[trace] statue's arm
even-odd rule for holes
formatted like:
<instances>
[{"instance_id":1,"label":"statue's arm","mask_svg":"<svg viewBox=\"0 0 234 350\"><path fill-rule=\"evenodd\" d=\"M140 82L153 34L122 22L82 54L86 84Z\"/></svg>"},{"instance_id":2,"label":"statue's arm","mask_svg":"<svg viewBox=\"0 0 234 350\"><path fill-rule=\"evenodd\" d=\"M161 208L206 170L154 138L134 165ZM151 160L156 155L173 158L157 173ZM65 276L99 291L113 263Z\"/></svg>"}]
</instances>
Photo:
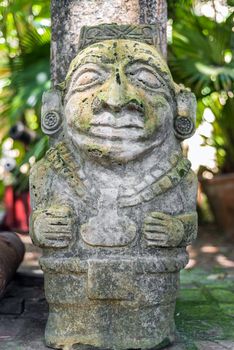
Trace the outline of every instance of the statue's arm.
<instances>
[{"instance_id":1,"label":"statue's arm","mask_svg":"<svg viewBox=\"0 0 234 350\"><path fill-rule=\"evenodd\" d=\"M197 204L197 198L198 180L196 174L190 169L184 181L181 185L181 189L184 203L185 213L181 214L177 216L183 223L184 229L184 235L182 240L181 245L188 245L192 243L196 239L198 227L198 218L196 210Z\"/></svg>"},{"instance_id":2,"label":"statue's arm","mask_svg":"<svg viewBox=\"0 0 234 350\"><path fill-rule=\"evenodd\" d=\"M148 246L175 247L181 245L187 245L191 243L196 237L197 231L197 213L195 212L186 213L181 215L171 215L160 212L151 212L147 214L144 223L143 232Z\"/></svg>"},{"instance_id":3,"label":"statue's arm","mask_svg":"<svg viewBox=\"0 0 234 350\"><path fill-rule=\"evenodd\" d=\"M153 212L147 213L144 223L143 232L148 246L153 246L172 247L190 245L196 237L198 225L197 222L196 202L197 192L197 178L191 169L181 186L181 192L184 204L185 212L177 215L171 215L160 212Z\"/></svg>"},{"instance_id":4,"label":"statue's arm","mask_svg":"<svg viewBox=\"0 0 234 350\"><path fill-rule=\"evenodd\" d=\"M177 216L177 217L183 224L184 234L181 242L179 243L182 245L188 245L192 243L196 238L197 237L198 223L198 217L197 212L189 212L191 213L187 213L180 215Z\"/></svg>"},{"instance_id":5,"label":"statue's arm","mask_svg":"<svg viewBox=\"0 0 234 350\"><path fill-rule=\"evenodd\" d=\"M37 210L32 213L30 221L30 233L33 243L43 248L62 248L67 247L72 239L73 233L73 218L72 213L69 207L61 206L51 206L43 210Z\"/></svg>"},{"instance_id":6,"label":"statue's arm","mask_svg":"<svg viewBox=\"0 0 234 350\"><path fill-rule=\"evenodd\" d=\"M73 212L69 204L65 202L58 190L58 181L49 166L46 160L43 159L34 166L30 175L30 187L32 212L30 218L30 235L34 244L44 248L63 248L68 246L72 239L74 230L73 218L74 218Z\"/></svg>"}]
</instances>

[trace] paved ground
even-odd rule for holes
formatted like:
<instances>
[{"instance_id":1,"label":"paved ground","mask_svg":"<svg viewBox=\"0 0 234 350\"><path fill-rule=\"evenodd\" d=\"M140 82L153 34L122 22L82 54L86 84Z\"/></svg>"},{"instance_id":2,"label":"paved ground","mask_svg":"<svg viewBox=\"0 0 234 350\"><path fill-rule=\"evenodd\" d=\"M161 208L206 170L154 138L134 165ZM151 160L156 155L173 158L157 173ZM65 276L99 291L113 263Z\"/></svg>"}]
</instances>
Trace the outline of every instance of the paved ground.
<instances>
[{"instance_id":1,"label":"paved ground","mask_svg":"<svg viewBox=\"0 0 234 350\"><path fill-rule=\"evenodd\" d=\"M194 246L190 248L190 261L186 270L181 272L181 287L176 309L175 317L177 329L176 343L166 350L234 350L234 242L225 238L214 227L200 229L199 239ZM37 263L40 252L32 246L28 237L24 235L23 239L26 244L27 250L24 262L17 273L14 281L9 285L5 296L0 303L0 350L46 350L43 340L43 335L48 309L43 292L43 275Z\"/></svg>"}]
</instances>

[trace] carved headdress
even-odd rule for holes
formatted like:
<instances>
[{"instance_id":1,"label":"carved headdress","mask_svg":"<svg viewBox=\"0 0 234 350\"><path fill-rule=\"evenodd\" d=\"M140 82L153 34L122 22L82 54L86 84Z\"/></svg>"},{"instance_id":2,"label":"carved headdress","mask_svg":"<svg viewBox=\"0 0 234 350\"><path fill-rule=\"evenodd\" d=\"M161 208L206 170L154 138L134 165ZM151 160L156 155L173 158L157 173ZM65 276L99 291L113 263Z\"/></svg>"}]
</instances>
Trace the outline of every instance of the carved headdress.
<instances>
[{"instance_id":1,"label":"carved headdress","mask_svg":"<svg viewBox=\"0 0 234 350\"><path fill-rule=\"evenodd\" d=\"M78 50L81 50L93 44L106 40L121 39L132 40L142 42L151 45L153 45L159 48L161 42L160 37L160 33L157 25L128 25L106 24L102 24L97 26L85 26L81 28L80 35Z\"/></svg>"}]
</instances>

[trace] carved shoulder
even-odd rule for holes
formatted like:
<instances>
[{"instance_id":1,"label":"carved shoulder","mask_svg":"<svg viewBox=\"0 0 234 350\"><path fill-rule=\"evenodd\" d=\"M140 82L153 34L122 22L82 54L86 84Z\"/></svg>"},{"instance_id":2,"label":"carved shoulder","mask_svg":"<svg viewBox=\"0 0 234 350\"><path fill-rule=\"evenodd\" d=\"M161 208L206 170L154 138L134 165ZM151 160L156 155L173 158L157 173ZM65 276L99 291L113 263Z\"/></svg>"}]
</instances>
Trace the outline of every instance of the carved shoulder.
<instances>
[{"instance_id":1,"label":"carved shoulder","mask_svg":"<svg viewBox=\"0 0 234 350\"><path fill-rule=\"evenodd\" d=\"M32 210L40 208L46 201L46 199L51 191L53 181L54 181L53 171L51 168L49 161L44 157L33 166L31 170L30 177L30 186L31 204Z\"/></svg>"},{"instance_id":2,"label":"carved shoulder","mask_svg":"<svg viewBox=\"0 0 234 350\"><path fill-rule=\"evenodd\" d=\"M181 184L181 189L183 196L184 203L186 203L187 210L185 212L196 211L197 193L198 184L198 180L196 175L191 168Z\"/></svg>"}]
</instances>

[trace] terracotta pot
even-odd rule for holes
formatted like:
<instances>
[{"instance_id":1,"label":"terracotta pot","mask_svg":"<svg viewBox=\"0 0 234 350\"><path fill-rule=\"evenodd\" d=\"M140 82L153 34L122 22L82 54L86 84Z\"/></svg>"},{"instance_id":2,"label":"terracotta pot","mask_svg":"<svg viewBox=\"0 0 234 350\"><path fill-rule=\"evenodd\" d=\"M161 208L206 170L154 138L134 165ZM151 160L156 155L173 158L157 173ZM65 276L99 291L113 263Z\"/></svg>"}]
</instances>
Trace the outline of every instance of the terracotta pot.
<instances>
[{"instance_id":1,"label":"terracotta pot","mask_svg":"<svg viewBox=\"0 0 234 350\"><path fill-rule=\"evenodd\" d=\"M202 179L202 187L204 192L207 196L211 209L219 226L226 234L230 235L234 235L234 173L229 174L216 176L211 179Z\"/></svg>"}]
</instances>

